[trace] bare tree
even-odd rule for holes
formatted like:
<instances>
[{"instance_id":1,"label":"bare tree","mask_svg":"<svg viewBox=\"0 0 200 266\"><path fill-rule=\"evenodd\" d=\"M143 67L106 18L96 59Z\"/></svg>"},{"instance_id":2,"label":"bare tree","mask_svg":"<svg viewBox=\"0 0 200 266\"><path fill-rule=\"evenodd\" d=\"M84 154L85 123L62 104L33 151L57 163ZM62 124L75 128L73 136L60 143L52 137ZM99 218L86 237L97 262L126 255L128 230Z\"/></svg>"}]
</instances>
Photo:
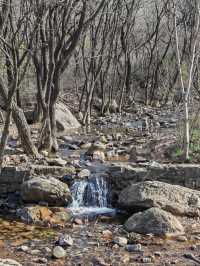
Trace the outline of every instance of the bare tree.
<instances>
[{"instance_id":1,"label":"bare tree","mask_svg":"<svg viewBox=\"0 0 200 266\"><path fill-rule=\"evenodd\" d=\"M177 3L173 2L174 14L175 38L176 37L177 58L180 77L182 92L184 101L185 123L185 129L184 134L185 138L184 143L184 150L185 160L189 160L189 155L190 135L189 114L189 95L190 95L193 78L194 67L195 59L197 55L197 52L200 47L199 46L199 41L200 19L200 7L198 2L195 2L195 6L198 13L194 14L196 21L194 26L194 30L192 38L192 43L193 47L192 48L189 69L189 74L187 84L187 88L184 83L183 72L181 63L179 47L180 47L180 41L178 33L178 28L177 15L178 17L177 10Z\"/></svg>"}]
</instances>

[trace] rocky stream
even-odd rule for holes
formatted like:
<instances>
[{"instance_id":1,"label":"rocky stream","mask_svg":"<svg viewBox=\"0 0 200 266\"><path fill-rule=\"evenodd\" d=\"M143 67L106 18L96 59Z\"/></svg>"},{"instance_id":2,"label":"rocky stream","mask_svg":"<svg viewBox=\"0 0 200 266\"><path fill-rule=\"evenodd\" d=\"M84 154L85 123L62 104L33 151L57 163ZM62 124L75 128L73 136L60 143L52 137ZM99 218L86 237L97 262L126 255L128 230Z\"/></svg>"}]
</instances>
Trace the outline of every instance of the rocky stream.
<instances>
[{"instance_id":1,"label":"rocky stream","mask_svg":"<svg viewBox=\"0 0 200 266\"><path fill-rule=\"evenodd\" d=\"M5 161L6 166L1 173L0 184L1 199L0 238L0 265L23 265L27 266L36 265L80 265L84 266L131 265L200 265L200 191L200 164L181 164L171 147L176 147L177 139L174 128L178 125L178 114L171 116L166 112L164 117L159 111L151 110L143 110L141 115L132 115L125 113L123 117L115 115L94 120L92 129L81 130L59 137L59 154L49 155L44 151L40 159L33 160L24 155L14 129L6 151ZM36 126L32 130L32 137L37 141L38 131Z\"/></svg>"}]
</instances>

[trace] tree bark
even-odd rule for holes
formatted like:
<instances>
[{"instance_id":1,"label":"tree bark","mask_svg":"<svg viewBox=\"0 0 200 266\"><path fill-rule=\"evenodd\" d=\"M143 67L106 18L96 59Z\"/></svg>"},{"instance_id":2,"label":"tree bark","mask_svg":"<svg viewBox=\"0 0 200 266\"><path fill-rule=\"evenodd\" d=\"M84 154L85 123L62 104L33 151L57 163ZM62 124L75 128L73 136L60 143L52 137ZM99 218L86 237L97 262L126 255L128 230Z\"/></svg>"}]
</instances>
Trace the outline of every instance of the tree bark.
<instances>
[{"instance_id":1,"label":"tree bark","mask_svg":"<svg viewBox=\"0 0 200 266\"><path fill-rule=\"evenodd\" d=\"M13 102L11 108L14 121L18 130L19 135L21 139L22 144L24 151L28 154L26 155L30 155L34 157L38 157L38 152L36 148L31 139L31 135L29 127L22 109L21 110L13 100ZM2 80L0 80L0 95L3 100L4 103L7 104L7 92Z\"/></svg>"},{"instance_id":2,"label":"tree bark","mask_svg":"<svg viewBox=\"0 0 200 266\"><path fill-rule=\"evenodd\" d=\"M18 130L19 135L21 140L22 146L26 154L34 157L38 157L39 155L36 147L32 141L31 138L31 134L30 129L27 122L26 118L22 109L18 107L16 103L14 102L12 106L12 115L15 123Z\"/></svg>"}]
</instances>

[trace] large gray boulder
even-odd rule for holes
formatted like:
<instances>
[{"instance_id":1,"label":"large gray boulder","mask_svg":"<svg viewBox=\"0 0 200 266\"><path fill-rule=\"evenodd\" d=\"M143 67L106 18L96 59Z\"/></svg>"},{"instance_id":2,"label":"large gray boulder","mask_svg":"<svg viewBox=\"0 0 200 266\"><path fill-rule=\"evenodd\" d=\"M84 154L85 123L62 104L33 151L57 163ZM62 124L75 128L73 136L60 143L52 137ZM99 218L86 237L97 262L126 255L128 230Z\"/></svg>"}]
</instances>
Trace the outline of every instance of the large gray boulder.
<instances>
[{"instance_id":1,"label":"large gray boulder","mask_svg":"<svg viewBox=\"0 0 200 266\"><path fill-rule=\"evenodd\" d=\"M132 216L128 219L124 225L125 230L129 232L133 232L141 234L153 234L159 236L174 235L179 234L184 232L184 229L179 220L170 213L169 213L158 208L152 208L143 212L137 213Z\"/></svg>"},{"instance_id":2,"label":"large gray boulder","mask_svg":"<svg viewBox=\"0 0 200 266\"><path fill-rule=\"evenodd\" d=\"M176 215L196 216L200 216L200 191L193 190L191 189L176 185L172 185L170 184L157 181L147 181L145 182L141 182L130 186L126 188L120 193L119 198L119 205L124 208L131 210L142 210L154 207L158 207L162 209L170 212Z\"/></svg>"},{"instance_id":3,"label":"large gray boulder","mask_svg":"<svg viewBox=\"0 0 200 266\"><path fill-rule=\"evenodd\" d=\"M58 132L67 132L72 131L81 127L80 123L78 121L74 115L72 115L72 114L65 104L61 102L58 102L56 105L56 121Z\"/></svg>"},{"instance_id":4,"label":"large gray boulder","mask_svg":"<svg viewBox=\"0 0 200 266\"><path fill-rule=\"evenodd\" d=\"M47 205L54 206L66 206L73 201L72 200L72 199L70 191L67 185L56 179L52 177L47 178L43 177L35 177L23 183L21 188L21 192L22 198L25 202L30 203L34 203L45 202L49 204Z\"/></svg>"}]
</instances>

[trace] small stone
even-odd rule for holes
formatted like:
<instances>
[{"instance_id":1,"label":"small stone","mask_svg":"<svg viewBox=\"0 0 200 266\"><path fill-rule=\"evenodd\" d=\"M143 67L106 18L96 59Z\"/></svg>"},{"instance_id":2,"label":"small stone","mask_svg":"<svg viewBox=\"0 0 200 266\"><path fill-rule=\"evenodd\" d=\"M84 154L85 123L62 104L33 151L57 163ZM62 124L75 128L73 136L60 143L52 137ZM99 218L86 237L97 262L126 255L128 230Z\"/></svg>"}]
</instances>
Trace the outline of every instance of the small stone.
<instances>
[{"instance_id":1,"label":"small stone","mask_svg":"<svg viewBox=\"0 0 200 266\"><path fill-rule=\"evenodd\" d=\"M33 261L37 263L44 264L46 265L48 262L49 261L45 258L37 258L33 260Z\"/></svg>"},{"instance_id":2,"label":"small stone","mask_svg":"<svg viewBox=\"0 0 200 266\"><path fill-rule=\"evenodd\" d=\"M114 235L113 234L112 232L108 230L104 230L102 233L104 238L110 238Z\"/></svg>"},{"instance_id":3,"label":"small stone","mask_svg":"<svg viewBox=\"0 0 200 266\"><path fill-rule=\"evenodd\" d=\"M200 236L194 236L195 241L196 240L200 240Z\"/></svg>"},{"instance_id":4,"label":"small stone","mask_svg":"<svg viewBox=\"0 0 200 266\"><path fill-rule=\"evenodd\" d=\"M105 155L103 151L94 151L93 155L93 159L99 161L105 161Z\"/></svg>"},{"instance_id":5,"label":"small stone","mask_svg":"<svg viewBox=\"0 0 200 266\"><path fill-rule=\"evenodd\" d=\"M58 240L59 245L62 247L72 246L73 244L73 239L71 238L72 237L66 234L62 234L62 236L61 234Z\"/></svg>"},{"instance_id":6,"label":"small stone","mask_svg":"<svg viewBox=\"0 0 200 266\"><path fill-rule=\"evenodd\" d=\"M141 244L136 244L134 245L128 245L126 246L126 250L129 252L141 252L142 251L142 247Z\"/></svg>"},{"instance_id":7,"label":"small stone","mask_svg":"<svg viewBox=\"0 0 200 266\"><path fill-rule=\"evenodd\" d=\"M89 149L92 145L92 143L83 143L85 144L81 144L80 148L83 149Z\"/></svg>"},{"instance_id":8,"label":"small stone","mask_svg":"<svg viewBox=\"0 0 200 266\"><path fill-rule=\"evenodd\" d=\"M138 241L139 243L142 239L142 238L141 234L139 234L132 232L133 233L129 233L128 240L129 244L138 244Z\"/></svg>"},{"instance_id":9,"label":"small stone","mask_svg":"<svg viewBox=\"0 0 200 266\"><path fill-rule=\"evenodd\" d=\"M188 240L186 236L179 236L175 239L179 242L187 242Z\"/></svg>"},{"instance_id":10,"label":"small stone","mask_svg":"<svg viewBox=\"0 0 200 266\"><path fill-rule=\"evenodd\" d=\"M54 258L58 259L66 257L66 252L61 246L58 246L54 247L52 254Z\"/></svg>"},{"instance_id":11,"label":"small stone","mask_svg":"<svg viewBox=\"0 0 200 266\"><path fill-rule=\"evenodd\" d=\"M84 178L89 177L91 173L90 172L88 169L85 169L81 170L78 174L79 179L80 178Z\"/></svg>"},{"instance_id":12,"label":"small stone","mask_svg":"<svg viewBox=\"0 0 200 266\"><path fill-rule=\"evenodd\" d=\"M113 242L121 247L126 246L128 242L127 238L123 237L115 237L113 241Z\"/></svg>"},{"instance_id":13,"label":"small stone","mask_svg":"<svg viewBox=\"0 0 200 266\"><path fill-rule=\"evenodd\" d=\"M154 252L154 255L158 257L161 257L161 252L157 251L158 252Z\"/></svg>"},{"instance_id":14,"label":"small stone","mask_svg":"<svg viewBox=\"0 0 200 266\"><path fill-rule=\"evenodd\" d=\"M38 255L42 252L39 250L31 250L30 252L29 250L29 254L34 255Z\"/></svg>"},{"instance_id":15,"label":"small stone","mask_svg":"<svg viewBox=\"0 0 200 266\"><path fill-rule=\"evenodd\" d=\"M49 151L43 150L39 152L45 157L48 157L48 152Z\"/></svg>"},{"instance_id":16,"label":"small stone","mask_svg":"<svg viewBox=\"0 0 200 266\"><path fill-rule=\"evenodd\" d=\"M27 252L29 249L29 247L24 245L22 247L21 245L18 249L18 251L20 251Z\"/></svg>"},{"instance_id":17,"label":"small stone","mask_svg":"<svg viewBox=\"0 0 200 266\"><path fill-rule=\"evenodd\" d=\"M197 249L197 246L196 245L192 245L191 247L191 251L192 249L193 251Z\"/></svg>"},{"instance_id":18,"label":"small stone","mask_svg":"<svg viewBox=\"0 0 200 266\"><path fill-rule=\"evenodd\" d=\"M106 137L105 136L101 136L99 140L101 142L106 144L108 142Z\"/></svg>"},{"instance_id":19,"label":"small stone","mask_svg":"<svg viewBox=\"0 0 200 266\"><path fill-rule=\"evenodd\" d=\"M80 219L76 218L74 221L75 224L79 225L83 225L83 221Z\"/></svg>"},{"instance_id":20,"label":"small stone","mask_svg":"<svg viewBox=\"0 0 200 266\"><path fill-rule=\"evenodd\" d=\"M127 255L124 255L121 260L122 260L122 262L126 264L130 262L130 258L128 253Z\"/></svg>"},{"instance_id":21,"label":"small stone","mask_svg":"<svg viewBox=\"0 0 200 266\"><path fill-rule=\"evenodd\" d=\"M113 251L114 250L119 250L119 245L115 244L112 246Z\"/></svg>"},{"instance_id":22,"label":"small stone","mask_svg":"<svg viewBox=\"0 0 200 266\"><path fill-rule=\"evenodd\" d=\"M48 158L47 161L49 165L53 166L57 166L64 167L66 165L66 161L61 158L50 158L52 159Z\"/></svg>"},{"instance_id":23,"label":"small stone","mask_svg":"<svg viewBox=\"0 0 200 266\"><path fill-rule=\"evenodd\" d=\"M49 247L45 247L44 249L46 253L51 253L51 249Z\"/></svg>"},{"instance_id":24,"label":"small stone","mask_svg":"<svg viewBox=\"0 0 200 266\"><path fill-rule=\"evenodd\" d=\"M144 263L152 263L152 258L150 257L145 257L141 259L141 262Z\"/></svg>"},{"instance_id":25,"label":"small stone","mask_svg":"<svg viewBox=\"0 0 200 266\"><path fill-rule=\"evenodd\" d=\"M122 135L120 133L116 133L116 136L115 134L114 138L116 141L120 141L122 139Z\"/></svg>"},{"instance_id":26,"label":"small stone","mask_svg":"<svg viewBox=\"0 0 200 266\"><path fill-rule=\"evenodd\" d=\"M107 264L104 260L103 258L95 257L92 258L92 262L93 264L91 265L98 266L110 266L110 264Z\"/></svg>"},{"instance_id":27,"label":"small stone","mask_svg":"<svg viewBox=\"0 0 200 266\"><path fill-rule=\"evenodd\" d=\"M112 141L113 139L114 138L110 135L107 135L106 137L108 141Z\"/></svg>"}]
</instances>

